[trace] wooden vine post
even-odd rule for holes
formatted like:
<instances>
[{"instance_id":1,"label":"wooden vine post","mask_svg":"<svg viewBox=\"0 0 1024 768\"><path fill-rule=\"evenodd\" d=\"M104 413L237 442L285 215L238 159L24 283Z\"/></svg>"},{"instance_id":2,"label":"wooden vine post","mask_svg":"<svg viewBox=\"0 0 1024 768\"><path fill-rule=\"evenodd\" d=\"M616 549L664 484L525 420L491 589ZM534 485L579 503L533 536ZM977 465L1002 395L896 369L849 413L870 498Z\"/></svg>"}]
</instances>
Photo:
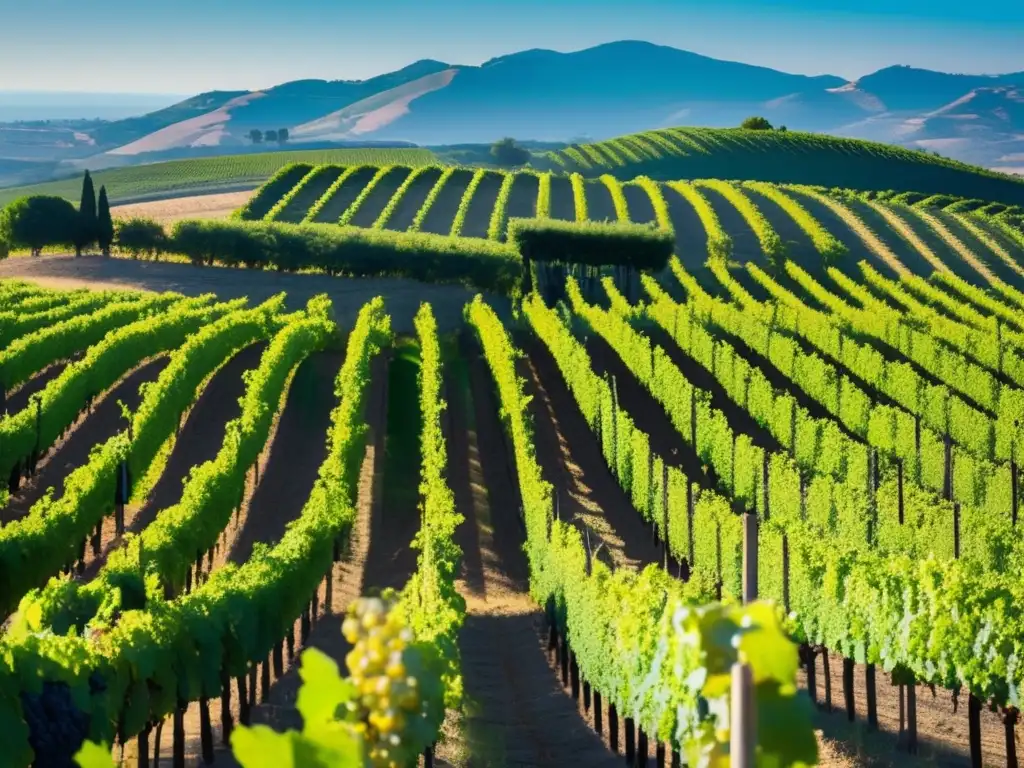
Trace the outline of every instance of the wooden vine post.
<instances>
[{"instance_id":1,"label":"wooden vine post","mask_svg":"<svg viewBox=\"0 0 1024 768\"><path fill-rule=\"evenodd\" d=\"M747 663L733 663L731 674L730 764L733 768L755 768L755 759L757 736L753 676L752 670ZM747 513L744 517L743 579L743 601L747 605L757 599L757 517Z\"/></svg>"}]
</instances>

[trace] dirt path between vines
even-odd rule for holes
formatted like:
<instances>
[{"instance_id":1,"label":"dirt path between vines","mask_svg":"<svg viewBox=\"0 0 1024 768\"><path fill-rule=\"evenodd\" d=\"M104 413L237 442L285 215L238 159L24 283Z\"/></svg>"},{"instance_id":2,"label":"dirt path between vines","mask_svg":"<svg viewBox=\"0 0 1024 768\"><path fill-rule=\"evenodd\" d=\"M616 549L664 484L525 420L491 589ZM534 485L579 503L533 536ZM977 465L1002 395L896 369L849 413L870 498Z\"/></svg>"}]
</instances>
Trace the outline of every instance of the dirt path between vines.
<instances>
[{"instance_id":1,"label":"dirt path between vines","mask_svg":"<svg viewBox=\"0 0 1024 768\"><path fill-rule=\"evenodd\" d=\"M491 768L510 766L613 766L619 763L587 724L549 666L543 644L544 616L529 594L528 567L522 545L525 535L519 516L520 500L514 477L514 459L508 454L490 373L478 350L465 339L460 351L464 365L456 364L447 379L449 478L458 510L466 517L456 532L456 542L463 550L462 571L456 585L467 602L467 616L459 638L465 697L461 736L438 746L437 756L452 765Z\"/></svg>"},{"instance_id":2,"label":"dirt path between vines","mask_svg":"<svg viewBox=\"0 0 1024 768\"><path fill-rule=\"evenodd\" d=\"M384 353L373 362L365 415L369 429L366 449L360 475L355 519L341 561L334 564L331 574L331 599L328 607L325 582L318 585L316 601L320 611L304 646L299 645L301 621L297 618L293 626L296 647L294 657L285 656L283 676L275 677L271 673L271 683L267 696L251 708L251 724L267 725L278 731L302 728L302 719L295 707L300 684L299 663L301 651L311 647L318 649L337 661L344 676L344 657L351 648L340 633L346 607L364 592L364 573L369 549L371 520L381 501L387 394L387 361ZM200 718L198 705L192 704L185 714L186 746L186 766L201 766ZM238 764L222 737L220 701L209 702L215 749L214 766L238 768ZM166 722L160 752L170 758L172 746L170 722ZM239 704L237 683L231 684L231 705L233 721L239 723ZM283 417L280 430L285 429ZM326 422L320 426L326 430Z\"/></svg>"},{"instance_id":3,"label":"dirt path between vines","mask_svg":"<svg viewBox=\"0 0 1024 768\"><path fill-rule=\"evenodd\" d=\"M535 425L538 457L545 478L556 488L560 518L574 521L584 534L585 543L589 531L591 546L601 559L613 567L642 568L648 564L660 562L660 550L654 543L640 516L607 467L599 444L588 426L547 347L534 334L524 334L516 340L528 356L527 389L532 398L530 409Z\"/></svg>"},{"instance_id":4,"label":"dirt path between vines","mask_svg":"<svg viewBox=\"0 0 1024 768\"><path fill-rule=\"evenodd\" d=\"M142 504L125 506L125 529L127 533L139 533L155 520L160 512L178 503L182 497L183 484L192 468L212 459L217 455L223 442L226 423L240 415L239 399L246 390L242 372L258 367L266 342L259 342L240 351L215 373L201 393L186 417L161 474ZM105 565L110 554L122 545L123 537L115 535L113 515L104 519L102 535L103 549L97 558L88 553L86 565L80 579L88 583ZM142 478L132 478L133 483Z\"/></svg>"},{"instance_id":5,"label":"dirt path between vines","mask_svg":"<svg viewBox=\"0 0 1024 768\"><path fill-rule=\"evenodd\" d=\"M334 383L344 359L344 352L319 352L310 356L298 366L268 452L266 467L249 503L244 523L234 538L226 558L231 562L241 564L248 560L256 543L264 542L272 546L280 539L289 523L298 518L309 496L327 452L326 442L331 412L336 404Z\"/></svg>"},{"instance_id":6,"label":"dirt path between vines","mask_svg":"<svg viewBox=\"0 0 1024 768\"><path fill-rule=\"evenodd\" d=\"M54 488L54 499L63 496L65 480L71 472L87 463L93 448L104 443L126 427L118 400L134 411L141 401L140 387L143 383L155 381L169 363L169 357L163 356L136 367L93 403L92 409L81 416L57 442L46 452L33 477L25 483L0 514L0 521L5 525L28 514L33 504L43 497L49 488Z\"/></svg>"},{"instance_id":7,"label":"dirt path between vines","mask_svg":"<svg viewBox=\"0 0 1024 768\"><path fill-rule=\"evenodd\" d=\"M84 349L67 359L52 364L37 372L20 386L7 394L5 402L6 414L13 415L28 406L32 396L43 391L50 382L58 378L70 364L84 358Z\"/></svg>"}]
</instances>

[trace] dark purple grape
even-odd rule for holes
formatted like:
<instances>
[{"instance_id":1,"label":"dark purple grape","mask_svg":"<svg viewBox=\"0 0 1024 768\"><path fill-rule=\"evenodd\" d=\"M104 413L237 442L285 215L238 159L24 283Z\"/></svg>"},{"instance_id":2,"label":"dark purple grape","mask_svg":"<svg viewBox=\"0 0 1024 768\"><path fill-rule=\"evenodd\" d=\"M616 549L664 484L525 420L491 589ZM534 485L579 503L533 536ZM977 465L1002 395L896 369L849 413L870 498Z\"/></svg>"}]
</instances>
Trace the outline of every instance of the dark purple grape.
<instances>
[{"instance_id":1,"label":"dark purple grape","mask_svg":"<svg viewBox=\"0 0 1024 768\"><path fill-rule=\"evenodd\" d=\"M36 694L22 691L20 695L24 717L29 729L29 743L35 754L34 768L76 768L74 757L88 736L90 721L89 715L78 708L73 701L69 686L62 682L45 681L41 693ZM102 679L97 677L97 682L102 684Z\"/></svg>"}]
</instances>

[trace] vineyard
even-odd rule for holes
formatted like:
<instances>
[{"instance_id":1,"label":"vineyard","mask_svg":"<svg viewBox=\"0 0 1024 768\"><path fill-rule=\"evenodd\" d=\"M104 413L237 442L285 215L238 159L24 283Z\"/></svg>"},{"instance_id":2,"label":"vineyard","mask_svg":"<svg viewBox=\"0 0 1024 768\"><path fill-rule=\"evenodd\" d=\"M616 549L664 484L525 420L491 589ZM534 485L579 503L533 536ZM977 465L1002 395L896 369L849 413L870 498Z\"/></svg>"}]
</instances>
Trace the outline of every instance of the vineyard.
<instances>
[{"instance_id":1,"label":"vineyard","mask_svg":"<svg viewBox=\"0 0 1024 768\"><path fill-rule=\"evenodd\" d=\"M923 152L892 145L796 131L749 130L680 127L654 130L589 144L577 144L539 156L534 164L539 169L595 177L608 173L627 180L643 174L661 180L712 178L814 184L880 191L892 189L920 194L920 198L939 197L953 188L972 198L1009 204L1024 204L1024 183L1012 177Z\"/></svg>"},{"instance_id":2,"label":"vineyard","mask_svg":"<svg viewBox=\"0 0 1024 768\"><path fill-rule=\"evenodd\" d=\"M448 236L469 245L473 241L505 242L510 219L540 217L563 221L643 224L674 233L676 255L712 294L724 290L705 264L709 252L732 264L752 264L764 267L786 260L824 280L827 267L840 268L857 280L863 275L860 260L890 278L950 273L972 284L979 281L999 292L1003 286L1024 290L1024 232L1019 221L1022 208L1005 206L996 214L980 208L965 210L959 197L943 201L954 210L932 208L927 197L910 202L898 195L881 196L813 186L704 180L659 182L643 177L624 183L608 175L593 181L574 173L568 180L548 172L504 172L425 166L317 166L301 164L284 167L235 215L239 220L289 224L338 224L387 235L401 232ZM756 297L766 299L770 293L744 269L736 277Z\"/></svg>"},{"instance_id":3,"label":"vineyard","mask_svg":"<svg viewBox=\"0 0 1024 768\"><path fill-rule=\"evenodd\" d=\"M671 766L856 764L1018 766L1024 548L1018 528L1024 498L1024 210L1007 198L877 190L759 180L621 178L616 168L758 144L736 132L660 131L563 151L558 171L437 166L429 156L309 156L276 168L231 222L188 222L173 233L193 265L96 258L19 259L30 265L116 263L179 276L174 293L134 289L146 282L109 281L116 290L64 290L0 279L0 734L0 766L149 765L495 765ZM429 282L460 282L483 295L451 292L451 306L424 301ZM372 276L384 295L363 303L340 289ZM317 281L299 304L279 291L296 277ZM960 166L928 160L929 173L968 173Z\"/></svg>"},{"instance_id":4,"label":"vineyard","mask_svg":"<svg viewBox=\"0 0 1024 768\"><path fill-rule=\"evenodd\" d=\"M105 185L114 204L133 201L254 187L264 182L284 165L292 163L326 164L331 163L377 163L400 162L408 164L424 164L435 162L432 153L421 149L326 149L262 153L180 160L99 171L94 174L97 186ZM80 175L72 178L26 186L0 189L0 206L25 195L54 195L77 201L81 188Z\"/></svg>"}]
</instances>

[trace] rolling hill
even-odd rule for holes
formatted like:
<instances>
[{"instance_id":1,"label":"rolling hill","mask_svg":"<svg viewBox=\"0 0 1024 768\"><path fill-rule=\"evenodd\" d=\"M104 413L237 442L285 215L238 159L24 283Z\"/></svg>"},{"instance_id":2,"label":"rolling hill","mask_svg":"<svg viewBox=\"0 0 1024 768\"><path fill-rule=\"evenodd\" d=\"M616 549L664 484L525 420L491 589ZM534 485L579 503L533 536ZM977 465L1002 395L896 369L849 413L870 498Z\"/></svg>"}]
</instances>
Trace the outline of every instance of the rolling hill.
<instances>
[{"instance_id":1,"label":"rolling hill","mask_svg":"<svg viewBox=\"0 0 1024 768\"><path fill-rule=\"evenodd\" d=\"M434 162L436 157L426 149L330 149L326 150L305 150L181 160L100 171L92 175L97 186L106 185L111 202L117 204L224 191L255 188L288 163L391 162L418 164ZM81 176L61 180L0 190L0 207L24 195L57 195L77 203L81 192Z\"/></svg>"},{"instance_id":2,"label":"rolling hill","mask_svg":"<svg viewBox=\"0 0 1024 768\"><path fill-rule=\"evenodd\" d=\"M810 184L868 190L890 190L956 194L1012 204L1024 203L1024 180L921 152L879 143L791 131L750 131L735 129L673 128L622 136L596 143L576 145L542 154L534 164L541 168L592 176L609 173L623 180L643 175L662 180L709 178L737 179Z\"/></svg>"},{"instance_id":3,"label":"rolling hill","mask_svg":"<svg viewBox=\"0 0 1024 768\"><path fill-rule=\"evenodd\" d=\"M812 186L702 180L658 182L642 177L624 183L608 174L596 179L534 171L367 165L345 168L334 166L295 166L261 189L236 216L240 219L286 223L338 224L382 230L420 232L462 238L504 239L510 217L547 217L572 221L615 221L648 224L674 231L678 258L712 291L717 280L705 266L709 253L725 254L747 291L763 298L764 292L744 269L749 263L771 270L786 257L812 275L823 276L831 263L852 276L861 275L861 260L891 279L943 270L976 285L1005 285L1024 291L1024 233L978 211L944 210L957 200L944 195L939 209L927 204L937 198L921 197L914 207L895 197L885 200Z\"/></svg>"},{"instance_id":4,"label":"rolling hill","mask_svg":"<svg viewBox=\"0 0 1024 768\"><path fill-rule=\"evenodd\" d=\"M536 170L595 177L608 173L624 181L641 175L661 180L706 178L741 179L819 185L873 191L944 193L1012 205L1024 203L1024 181L920 152L882 144L795 132L675 128L618 137L607 141L548 151L543 144L532 152L531 167ZM489 165L492 159L487 145L466 145L429 151L425 149L369 149L300 150L192 159L101 171L96 174L97 183L106 184L112 200L117 203L256 187L288 163L402 162L411 165L434 162L462 165ZM80 190L78 176L61 181L0 190L0 205L24 194L60 194L76 202ZM321 124L326 132L337 129L349 117L339 112Z\"/></svg>"},{"instance_id":5,"label":"rolling hill","mask_svg":"<svg viewBox=\"0 0 1024 768\"><path fill-rule=\"evenodd\" d=\"M712 127L733 127L753 113L790 128L927 148L982 165L1012 170L1020 167L1022 122L1018 92L1024 85L1024 72L992 76L955 75L904 67L889 67L851 82L831 75L809 76L727 61L639 41L619 41L569 53L546 50L524 50L471 67L426 59L364 81L301 80L251 92L209 92L144 116L82 128L58 123L35 127L30 151L21 136L0 125L0 158L61 160L88 158L89 167L100 168L127 162L148 162L213 147L229 153L251 148L249 131L288 128L295 143L368 139L434 145L489 142L506 135L545 141L591 140L682 124Z\"/></svg>"}]
</instances>

